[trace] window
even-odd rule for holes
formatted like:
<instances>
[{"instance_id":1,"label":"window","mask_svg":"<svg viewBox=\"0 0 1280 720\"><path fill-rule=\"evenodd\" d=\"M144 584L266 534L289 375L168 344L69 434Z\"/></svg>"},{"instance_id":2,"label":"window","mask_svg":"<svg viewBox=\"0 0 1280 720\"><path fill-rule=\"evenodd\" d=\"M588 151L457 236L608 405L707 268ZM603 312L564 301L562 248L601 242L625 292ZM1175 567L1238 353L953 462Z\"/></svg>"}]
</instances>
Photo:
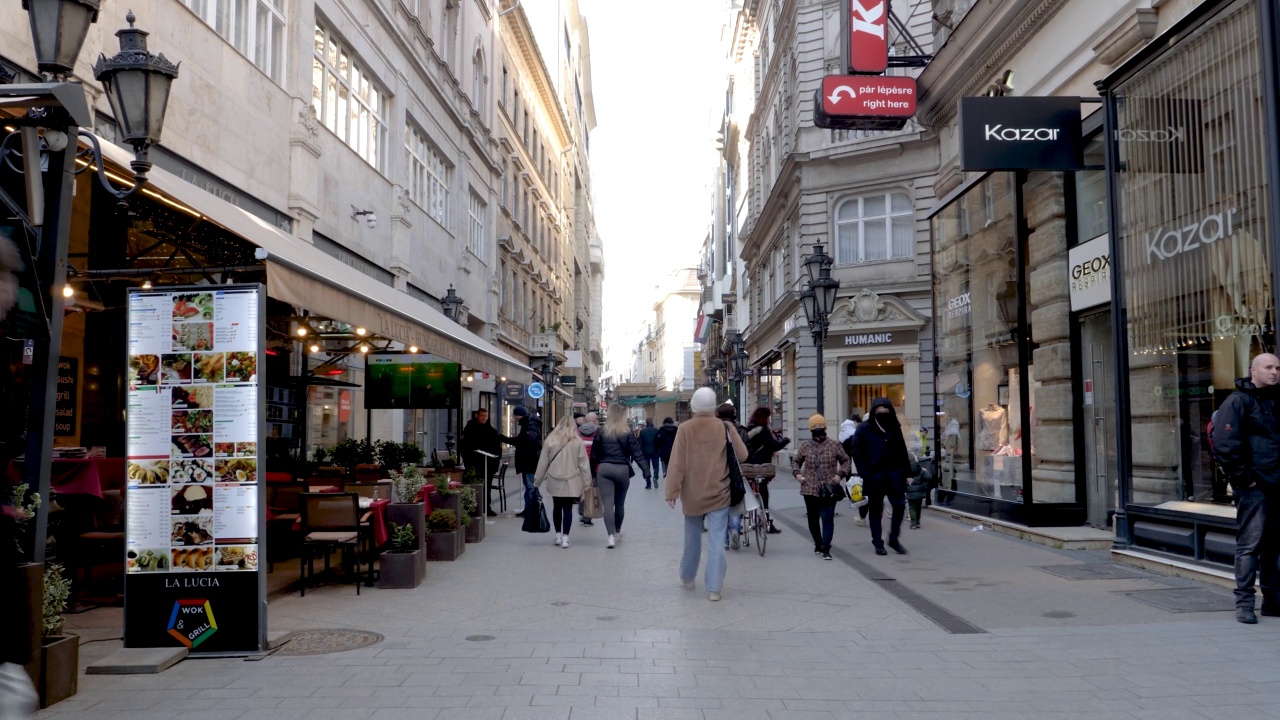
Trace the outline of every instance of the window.
<instances>
[{"instance_id":1,"label":"window","mask_svg":"<svg viewBox=\"0 0 1280 720\"><path fill-rule=\"evenodd\" d=\"M449 189L449 166L440 152L415 125L409 124L406 128L406 145L409 169L409 194L411 199L422 208L441 225L446 225Z\"/></svg>"},{"instance_id":2,"label":"window","mask_svg":"<svg viewBox=\"0 0 1280 720\"><path fill-rule=\"evenodd\" d=\"M485 221L487 206L478 193L471 189L469 196L468 250L477 257L484 259L486 246Z\"/></svg>"},{"instance_id":3,"label":"window","mask_svg":"<svg viewBox=\"0 0 1280 720\"><path fill-rule=\"evenodd\" d=\"M899 191L844 200L836 208L836 263L846 264L910 258L914 257L914 217L913 206L908 195Z\"/></svg>"},{"instance_id":4,"label":"window","mask_svg":"<svg viewBox=\"0 0 1280 720\"><path fill-rule=\"evenodd\" d=\"M184 0L185 4L234 47L277 83L283 83L285 43L285 17L275 0Z\"/></svg>"},{"instance_id":5,"label":"window","mask_svg":"<svg viewBox=\"0 0 1280 720\"><path fill-rule=\"evenodd\" d=\"M781 298L785 292L785 263L787 255L786 246L780 245L774 251L773 255L774 271L774 285L773 294L775 299Z\"/></svg>"},{"instance_id":6,"label":"window","mask_svg":"<svg viewBox=\"0 0 1280 720\"><path fill-rule=\"evenodd\" d=\"M473 104L477 113L484 117L485 111L485 88L487 81L484 70L484 57L482 51L478 50L473 58L472 79L472 98Z\"/></svg>"},{"instance_id":7,"label":"window","mask_svg":"<svg viewBox=\"0 0 1280 720\"><path fill-rule=\"evenodd\" d=\"M502 165L500 184L500 205L504 208L508 208L508 176L509 168L508 161L504 159Z\"/></svg>"},{"instance_id":8,"label":"window","mask_svg":"<svg viewBox=\"0 0 1280 720\"><path fill-rule=\"evenodd\" d=\"M509 295L508 277L505 260L500 260L499 283L500 296L499 307L500 314L506 315L506 306L508 301Z\"/></svg>"},{"instance_id":9,"label":"window","mask_svg":"<svg viewBox=\"0 0 1280 720\"><path fill-rule=\"evenodd\" d=\"M503 64L502 71L501 89L500 102L505 109L508 102L507 98L508 94L509 74L507 67Z\"/></svg>"},{"instance_id":10,"label":"window","mask_svg":"<svg viewBox=\"0 0 1280 720\"><path fill-rule=\"evenodd\" d=\"M383 152L386 136L386 126L383 116L385 110L383 93L351 52L340 44L323 26L316 24L313 62L313 106L321 122L374 168L382 170L385 164Z\"/></svg>"}]
</instances>

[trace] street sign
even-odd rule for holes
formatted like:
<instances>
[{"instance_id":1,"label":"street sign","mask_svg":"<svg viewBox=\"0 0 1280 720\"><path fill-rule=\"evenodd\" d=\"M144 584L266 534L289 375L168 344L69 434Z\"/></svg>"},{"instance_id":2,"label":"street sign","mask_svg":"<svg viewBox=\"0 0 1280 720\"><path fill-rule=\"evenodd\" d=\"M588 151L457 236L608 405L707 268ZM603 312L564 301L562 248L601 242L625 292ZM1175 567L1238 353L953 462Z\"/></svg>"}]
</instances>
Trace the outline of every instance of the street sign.
<instances>
[{"instance_id":1,"label":"street sign","mask_svg":"<svg viewBox=\"0 0 1280 720\"><path fill-rule=\"evenodd\" d=\"M562 375L558 377L559 384L563 387L576 387L577 383L577 377L573 375Z\"/></svg>"},{"instance_id":2,"label":"street sign","mask_svg":"<svg viewBox=\"0 0 1280 720\"><path fill-rule=\"evenodd\" d=\"M915 79L911 77L830 75L825 77L815 93L815 126L831 129L900 130L917 110L917 88Z\"/></svg>"},{"instance_id":3,"label":"street sign","mask_svg":"<svg viewBox=\"0 0 1280 720\"><path fill-rule=\"evenodd\" d=\"M890 10L890 0L842 0L842 27L844 38L843 53L847 70L851 73L879 74L886 71L888 64L888 18Z\"/></svg>"},{"instance_id":4,"label":"street sign","mask_svg":"<svg viewBox=\"0 0 1280 720\"><path fill-rule=\"evenodd\" d=\"M515 381L508 381L504 386L503 395L505 400L516 402L522 401L525 395L525 389L522 383Z\"/></svg>"},{"instance_id":5,"label":"street sign","mask_svg":"<svg viewBox=\"0 0 1280 720\"><path fill-rule=\"evenodd\" d=\"M608 406L608 405L607 401L602 400L598 402L598 406L600 410L606 410Z\"/></svg>"},{"instance_id":6,"label":"street sign","mask_svg":"<svg viewBox=\"0 0 1280 720\"><path fill-rule=\"evenodd\" d=\"M545 394L545 388L542 383L534 382L529 385L528 390L528 396L535 400L541 399Z\"/></svg>"}]
</instances>

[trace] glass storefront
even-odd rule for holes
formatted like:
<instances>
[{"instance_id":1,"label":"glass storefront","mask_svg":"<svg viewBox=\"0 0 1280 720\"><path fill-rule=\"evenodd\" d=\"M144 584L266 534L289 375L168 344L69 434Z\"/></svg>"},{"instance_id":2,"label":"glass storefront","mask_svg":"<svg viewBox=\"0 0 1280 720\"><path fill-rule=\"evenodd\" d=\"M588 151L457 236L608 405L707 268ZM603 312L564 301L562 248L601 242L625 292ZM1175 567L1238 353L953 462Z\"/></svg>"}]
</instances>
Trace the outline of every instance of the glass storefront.
<instances>
[{"instance_id":1,"label":"glass storefront","mask_svg":"<svg viewBox=\"0 0 1280 720\"><path fill-rule=\"evenodd\" d=\"M743 423L747 420L757 407L768 407L772 412L772 421L775 427L782 427L785 420L785 415L782 398L783 375L782 366L782 360L779 356L773 362L758 366L752 385L754 392L753 400L755 404L744 412Z\"/></svg>"},{"instance_id":2,"label":"glass storefront","mask_svg":"<svg viewBox=\"0 0 1280 720\"><path fill-rule=\"evenodd\" d=\"M846 374L848 407L861 409L865 415L875 398L887 397L897 411L900 417L904 417L905 407L905 378L902 358L878 358L852 361L846 364Z\"/></svg>"}]
</instances>

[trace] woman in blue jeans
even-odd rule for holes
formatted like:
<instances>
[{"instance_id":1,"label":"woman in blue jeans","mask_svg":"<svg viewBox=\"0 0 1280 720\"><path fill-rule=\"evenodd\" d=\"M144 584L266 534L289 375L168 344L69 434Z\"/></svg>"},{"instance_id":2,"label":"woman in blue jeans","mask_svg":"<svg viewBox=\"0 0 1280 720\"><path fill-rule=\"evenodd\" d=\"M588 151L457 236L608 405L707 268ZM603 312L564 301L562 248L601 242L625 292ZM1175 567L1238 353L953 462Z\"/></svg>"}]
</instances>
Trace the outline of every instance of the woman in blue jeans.
<instances>
[{"instance_id":1,"label":"woman in blue jeans","mask_svg":"<svg viewBox=\"0 0 1280 720\"><path fill-rule=\"evenodd\" d=\"M626 408L615 403L609 410L608 419L591 446L591 464L596 467L596 480L604 510L604 520L608 536L606 545L609 549L615 547L624 517L624 505L632 473L631 462L639 463L646 483L650 483L651 475L650 470L644 460L639 441L631 432L626 420Z\"/></svg>"},{"instance_id":2,"label":"woman in blue jeans","mask_svg":"<svg viewBox=\"0 0 1280 720\"><path fill-rule=\"evenodd\" d=\"M680 579L686 589L693 590L700 560L704 519L707 525L707 557L705 581L709 601L719 601L727 568L722 540L727 530L730 500L727 452L732 451L740 463L748 457L747 449L735 427L715 417L716 395L712 389L703 387L694 393L691 403L694 417L679 426L672 449L665 494L668 504L674 509L678 500L684 515L684 548L679 570Z\"/></svg>"}]
</instances>

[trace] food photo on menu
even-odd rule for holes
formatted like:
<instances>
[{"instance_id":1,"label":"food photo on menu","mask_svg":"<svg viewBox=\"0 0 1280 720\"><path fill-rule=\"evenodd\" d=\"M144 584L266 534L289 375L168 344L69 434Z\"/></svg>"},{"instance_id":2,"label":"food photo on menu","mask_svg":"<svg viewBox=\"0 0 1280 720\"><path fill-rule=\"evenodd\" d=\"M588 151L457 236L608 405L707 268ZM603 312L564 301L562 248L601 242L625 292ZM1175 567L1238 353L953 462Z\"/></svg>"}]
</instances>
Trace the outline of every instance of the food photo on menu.
<instances>
[{"instance_id":1,"label":"food photo on menu","mask_svg":"<svg viewBox=\"0 0 1280 720\"><path fill-rule=\"evenodd\" d=\"M213 446L212 435L172 435L171 440L172 449L171 456L175 458L183 458L192 457L199 458L208 457L213 454Z\"/></svg>"},{"instance_id":2,"label":"food photo on menu","mask_svg":"<svg viewBox=\"0 0 1280 720\"><path fill-rule=\"evenodd\" d=\"M177 571L205 571L213 569L214 547L205 547L203 548L173 548L171 556L172 570Z\"/></svg>"},{"instance_id":3,"label":"food photo on menu","mask_svg":"<svg viewBox=\"0 0 1280 720\"><path fill-rule=\"evenodd\" d=\"M129 368L128 385L159 385L160 373L160 357L152 354L130 355L129 362Z\"/></svg>"},{"instance_id":4,"label":"food photo on menu","mask_svg":"<svg viewBox=\"0 0 1280 720\"><path fill-rule=\"evenodd\" d=\"M177 410L172 413L172 432L179 434L208 434L213 432L213 410Z\"/></svg>"},{"instance_id":5,"label":"food photo on menu","mask_svg":"<svg viewBox=\"0 0 1280 720\"><path fill-rule=\"evenodd\" d=\"M219 458L230 457L235 456L235 443L231 442L220 442L215 444L215 456Z\"/></svg>"},{"instance_id":6,"label":"food photo on menu","mask_svg":"<svg viewBox=\"0 0 1280 720\"><path fill-rule=\"evenodd\" d=\"M256 459L246 458L236 458L234 459L220 459L216 461L216 470L217 482L236 483L256 483L257 464Z\"/></svg>"},{"instance_id":7,"label":"food photo on menu","mask_svg":"<svg viewBox=\"0 0 1280 720\"><path fill-rule=\"evenodd\" d=\"M252 382L256 376L256 352L230 352L226 354L225 382Z\"/></svg>"},{"instance_id":8,"label":"food photo on menu","mask_svg":"<svg viewBox=\"0 0 1280 720\"><path fill-rule=\"evenodd\" d=\"M176 387L172 389L172 406L176 409L213 409L213 387L196 385L188 387Z\"/></svg>"},{"instance_id":9,"label":"food photo on menu","mask_svg":"<svg viewBox=\"0 0 1280 720\"><path fill-rule=\"evenodd\" d=\"M172 488L171 505L171 515L211 515L213 511L213 487L209 485L190 484Z\"/></svg>"},{"instance_id":10,"label":"food photo on menu","mask_svg":"<svg viewBox=\"0 0 1280 720\"><path fill-rule=\"evenodd\" d=\"M225 369L225 354L218 352L196 352L195 357L195 375L195 382L220 383L224 381Z\"/></svg>"},{"instance_id":11,"label":"food photo on menu","mask_svg":"<svg viewBox=\"0 0 1280 720\"><path fill-rule=\"evenodd\" d=\"M236 444L235 456L240 457L256 457L257 455L256 450L257 442L240 442Z\"/></svg>"},{"instance_id":12,"label":"food photo on menu","mask_svg":"<svg viewBox=\"0 0 1280 720\"><path fill-rule=\"evenodd\" d=\"M211 460L193 459L170 460L169 478L171 483L176 484L201 483L213 482L214 474L213 464Z\"/></svg>"},{"instance_id":13,"label":"food photo on menu","mask_svg":"<svg viewBox=\"0 0 1280 720\"><path fill-rule=\"evenodd\" d=\"M130 484L145 485L168 484L170 474L170 461L162 460L153 460L149 461L129 461L127 468L127 479Z\"/></svg>"},{"instance_id":14,"label":"food photo on menu","mask_svg":"<svg viewBox=\"0 0 1280 720\"><path fill-rule=\"evenodd\" d=\"M172 333L172 348L174 352L187 351L208 351L214 349L213 336L214 338L213 322L192 322L190 323L174 323Z\"/></svg>"},{"instance_id":15,"label":"food photo on menu","mask_svg":"<svg viewBox=\"0 0 1280 720\"><path fill-rule=\"evenodd\" d=\"M187 353L164 354L162 358L161 385L187 384L191 382L193 366L191 354Z\"/></svg>"},{"instance_id":16,"label":"food photo on menu","mask_svg":"<svg viewBox=\"0 0 1280 720\"><path fill-rule=\"evenodd\" d=\"M212 515L204 515L200 516L190 516L174 518L171 540L171 544L175 546L191 546L212 545L214 537L213 530L214 519Z\"/></svg>"},{"instance_id":17,"label":"food photo on menu","mask_svg":"<svg viewBox=\"0 0 1280 720\"><path fill-rule=\"evenodd\" d=\"M257 570L258 554L257 545L229 545L227 546L218 546L215 550L215 570Z\"/></svg>"},{"instance_id":18,"label":"food photo on menu","mask_svg":"<svg viewBox=\"0 0 1280 720\"><path fill-rule=\"evenodd\" d=\"M173 312L172 316L173 320L214 320L214 302L212 293L191 293L174 295Z\"/></svg>"},{"instance_id":19,"label":"food photo on menu","mask_svg":"<svg viewBox=\"0 0 1280 720\"><path fill-rule=\"evenodd\" d=\"M129 549L126 554L126 570L131 573L142 572L164 571L169 569L170 557L170 549L166 548L140 549Z\"/></svg>"}]
</instances>

